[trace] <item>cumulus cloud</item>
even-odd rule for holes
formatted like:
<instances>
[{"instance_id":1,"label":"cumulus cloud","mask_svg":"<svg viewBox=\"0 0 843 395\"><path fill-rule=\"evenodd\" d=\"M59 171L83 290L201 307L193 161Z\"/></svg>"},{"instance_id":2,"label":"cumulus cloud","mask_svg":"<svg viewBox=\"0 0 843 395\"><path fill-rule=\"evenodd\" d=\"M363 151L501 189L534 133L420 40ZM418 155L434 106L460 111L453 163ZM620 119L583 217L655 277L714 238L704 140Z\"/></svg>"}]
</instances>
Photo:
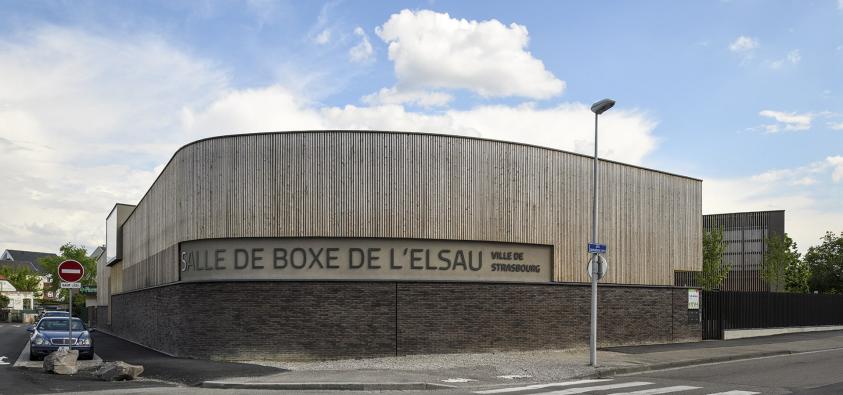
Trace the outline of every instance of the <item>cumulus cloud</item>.
<instances>
[{"instance_id":1,"label":"cumulus cloud","mask_svg":"<svg viewBox=\"0 0 843 395\"><path fill-rule=\"evenodd\" d=\"M321 45L327 44L330 41L331 37L331 31L328 29L324 29L318 34L314 38L314 42Z\"/></svg>"},{"instance_id":2,"label":"cumulus cloud","mask_svg":"<svg viewBox=\"0 0 843 395\"><path fill-rule=\"evenodd\" d=\"M276 87L262 90L230 94L213 103L205 109L190 110L184 128L198 134L205 133L220 134L222 128L233 130L251 130L338 129L397 130L445 133L521 142L588 154L593 151L593 115L586 104L568 103L549 108L538 108L528 104L517 106L481 106L466 110L450 110L440 114L426 114L409 111L399 105L384 105L368 107L347 106L341 107L309 107L297 102L292 95ZM657 142L652 133L656 123L645 114L634 111L615 110L601 116L601 134L600 155L609 159L638 164L656 147Z\"/></svg>"},{"instance_id":3,"label":"cumulus cloud","mask_svg":"<svg viewBox=\"0 0 843 395\"><path fill-rule=\"evenodd\" d=\"M365 31L360 27L356 27L354 30L354 34L360 38L360 40L357 45L349 49L349 57L352 62L359 63L365 62L370 60L374 52L373 48Z\"/></svg>"},{"instance_id":4,"label":"cumulus cloud","mask_svg":"<svg viewBox=\"0 0 843 395\"><path fill-rule=\"evenodd\" d=\"M774 69L778 69L782 68L786 64L795 65L801 62L801 55L799 50L793 50L787 53L785 58L772 61L768 62L770 68Z\"/></svg>"},{"instance_id":5,"label":"cumulus cloud","mask_svg":"<svg viewBox=\"0 0 843 395\"><path fill-rule=\"evenodd\" d=\"M446 105L454 99L452 95L442 92L415 90L406 91L393 87L391 88L383 88L377 92L363 97L362 99L364 103L372 105L391 104L403 104L401 103L414 104L423 107L438 107Z\"/></svg>"},{"instance_id":6,"label":"cumulus cloud","mask_svg":"<svg viewBox=\"0 0 843 395\"><path fill-rule=\"evenodd\" d=\"M0 241L1 248L42 249L54 251L65 241L79 242L91 247L102 242L104 217L115 202L136 202L155 177L154 166L164 161L183 139L171 126L180 121L179 107L210 104L212 98L207 94L223 89L228 81L212 64L197 60L153 37L99 37L75 30L47 27L28 32L0 42L0 131L0 139L11 148L0 155L0 166L4 186L0 192L0 215L3 219Z\"/></svg>"},{"instance_id":7,"label":"cumulus cloud","mask_svg":"<svg viewBox=\"0 0 843 395\"><path fill-rule=\"evenodd\" d=\"M729 46L730 51L737 53L746 54L759 47L759 43L757 39L751 37L745 36L738 36Z\"/></svg>"},{"instance_id":8,"label":"cumulus cloud","mask_svg":"<svg viewBox=\"0 0 843 395\"><path fill-rule=\"evenodd\" d=\"M0 43L0 118L0 166L5 187L0 190L0 247L54 251L65 241L79 242L91 247L103 242L105 216L115 202L137 203L176 148L190 141L214 135L244 132L314 129L373 129L447 133L529 143L589 154L592 148L593 117L586 104L568 103L545 107L528 104L516 106L481 106L459 110L443 110L432 114L407 110L401 103L409 101L422 105L438 105L450 99L422 91L414 98L389 101L389 96L400 93L387 90L367 106L326 106L312 102L283 85L260 86L249 89L232 88L226 73L217 65L194 57L155 36L102 37L79 30L40 27ZM615 109L601 117L601 156L630 163L640 163L658 144L652 133L657 121L640 111Z\"/></svg>"},{"instance_id":9,"label":"cumulus cloud","mask_svg":"<svg viewBox=\"0 0 843 395\"><path fill-rule=\"evenodd\" d=\"M446 13L439 13L427 10L416 11L402 10L376 29L376 33L388 46L388 58L393 61L399 89L417 90L432 89L466 89L485 97L498 97L517 96L538 99L545 99L561 94L566 85L547 70L543 63L526 50L529 39L526 27L513 23L507 26L496 20L479 21L452 18Z\"/></svg>"},{"instance_id":10,"label":"cumulus cloud","mask_svg":"<svg viewBox=\"0 0 843 395\"><path fill-rule=\"evenodd\" d=\"M786 230L804 252L809 246L817 244L820 237L827 231L843 232L843 208L838 197L843 196L843 156L830 156L803 166L789 169L777 169L750 176L737 178L705 178L703 184L703 214L731 212L774 210L784 209L786 213Z\"/></svg>"},{"instance_id":11,"label":"cumulus cloud","mask_svg":"<svg viewBox=\"0 0 843 395\"><path fill-rule=\"evenodd\" d=\"M782 131L800 131L810 129L812 120L814 115L810 113L791 113L769 110L764 110L758 113L761 116L773 119L779 123L775 124L771 124L763 125L764 130L768 133L774 133Z\"/></svg>"}]
</instances>

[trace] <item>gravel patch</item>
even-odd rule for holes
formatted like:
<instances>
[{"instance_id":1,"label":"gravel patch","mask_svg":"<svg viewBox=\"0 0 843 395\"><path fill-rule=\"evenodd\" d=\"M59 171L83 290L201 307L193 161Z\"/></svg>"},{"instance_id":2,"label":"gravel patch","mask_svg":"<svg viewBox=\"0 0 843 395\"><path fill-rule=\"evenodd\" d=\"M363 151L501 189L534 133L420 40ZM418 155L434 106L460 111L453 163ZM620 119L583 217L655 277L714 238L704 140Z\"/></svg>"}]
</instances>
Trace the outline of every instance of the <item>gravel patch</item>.
<instances>
[{"instance_id":1,"label":"gravel patch","mask_svg":"<svg viewBox=\"0 0 843 395\"><path fill-rule=\"evenodd\" d=\"M432 373L447 372L452 374L461 373L474 376L480 375L489 377L508 376L529 376L533 379L550 380L574 377L594 373L594 369L589 366L588 349L569 349L567 350L553 350L510 352L408 355L409 356L300 362L264 361L242 361L242 362L274 367L295 371L358 371L373 370L402 372L409 371ZM608 360L619 353L601 352L600 356Z\"/></svg>"}]
</instances>

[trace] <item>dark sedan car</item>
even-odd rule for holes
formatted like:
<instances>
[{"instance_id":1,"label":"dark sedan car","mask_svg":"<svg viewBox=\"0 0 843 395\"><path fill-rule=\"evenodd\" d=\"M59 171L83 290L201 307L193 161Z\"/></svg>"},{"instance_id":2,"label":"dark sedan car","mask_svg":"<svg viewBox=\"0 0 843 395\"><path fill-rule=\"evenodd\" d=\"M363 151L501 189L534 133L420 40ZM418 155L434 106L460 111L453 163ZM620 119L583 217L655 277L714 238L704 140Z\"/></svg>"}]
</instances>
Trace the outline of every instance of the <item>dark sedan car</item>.
<instances>
[{"instance_id":1,"label":"dark sedan car","mask_svg":"<svg viewBox=\"0 0 843 395\"><path fill-rule=\"evenodd\" d=\"M88 330L80 319L76 318L72 318L72 327L71 338L68 340L68 318L46 317L40 320L37 324L27 329L27 330L33 333L30 340L30 359L35 360L39 359L55 351L60 347L69 345L75 350L79 350L79 359L92 359L94 354L94 348L93 341Z\"/></svg>"}]
</instances>

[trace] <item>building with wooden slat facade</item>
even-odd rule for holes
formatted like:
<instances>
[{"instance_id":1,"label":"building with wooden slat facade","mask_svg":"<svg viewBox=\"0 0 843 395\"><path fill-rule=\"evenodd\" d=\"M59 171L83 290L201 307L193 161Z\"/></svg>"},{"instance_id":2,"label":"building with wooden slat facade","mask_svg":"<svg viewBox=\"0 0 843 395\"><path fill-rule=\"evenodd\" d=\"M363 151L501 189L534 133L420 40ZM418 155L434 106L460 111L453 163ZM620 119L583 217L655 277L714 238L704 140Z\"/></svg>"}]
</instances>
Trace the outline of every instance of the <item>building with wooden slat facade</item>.
<instances>
[{"instance_id":1,"label":"building with wooden slat facade","mask_svg":"<svg viewBox=\"0 0 843 395\"><path fill-rule=\"evenodd\" d=\"M592 157L524 144L438 134L358 131L316 131L248 134L216 137L193 142L177 151L137 206L117 205L107 219L107 257L99 271L98 325L121 337L179 356L232 359L300 359L398 355L418 353L581 347L588 340L588 277L585 272L591 228ZM701 269L701 180L610 161L600 161L600 242L608 245L609 272L601 281L601 342L605 345L699 340L699 323L688 319L687 288L674 286L675 272Z\"/></svg>"}]
</instances>

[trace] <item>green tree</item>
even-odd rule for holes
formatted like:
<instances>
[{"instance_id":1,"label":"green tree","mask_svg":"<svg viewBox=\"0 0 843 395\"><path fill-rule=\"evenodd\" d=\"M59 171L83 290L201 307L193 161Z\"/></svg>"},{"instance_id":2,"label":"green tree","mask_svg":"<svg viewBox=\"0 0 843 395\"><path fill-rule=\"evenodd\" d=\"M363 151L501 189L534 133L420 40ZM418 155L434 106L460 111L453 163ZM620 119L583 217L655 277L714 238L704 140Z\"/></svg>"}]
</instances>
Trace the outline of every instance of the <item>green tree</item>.
<instances>
[{"instance_id":1,"label":"green tree","mask_svg":"<svg viewBox=\"0 0 843 395\"><path fill-rule=\"evenodd\" d=\"M40 262L46 272L50 274L51 282L51 289L55 290L59 290L59 298L63 300L67 300L67 291L59 288L61 281L57 274L58 265L65 260L74 260L80 263L84 268L85 272L84 276L80 282L84 285L94 285L96 280L96 260L88 256L87 251L84 246L78 246L69 242L60 247L60 255L42 258Z\"/></svg>"},{"instance_id":2,"label":"green tree","mask_svg":"<svg viewBox=\"0 0 843 395\"><path fill-rule=\"evenodd\" d=\"M0 275L6 277L7 281L13 285L18 291L27 292L33 292L36 297L40 297L41 289L41 276L27 268L23 267L14 267L5 266L0 268Z\"/></svg>"},{"instance_id":3,"label":"green tree","mask_svg":"<svg viewBox=\"0 0 843 395\"><path fill-rule=\"evenodd\" d=\"M811 274L809 266L803 260L798 260L795 264L788 266L785 270L785 286L787 291L797 293L809 293L810 291L809 282Z\"/></svg>"},{"instance_id":4,"label":"green tree","mask_svg":"<svg viewBox=\"0 0 843 395\"><path fill-rule=\"evenodd\" d=\"M821 245L810 247L806 253L804 259L806 264L810 270L810 275L809 286L812 291L817 291L821 293L843 293L843 232L837 235L830 231L823 236Z\"/></svg>"},{"instance_id":5,"label":"green tree","mask_svg":"<svg viewBox=\"0 0 843 395\"><path fill-rule=\"evenodd\" d=\"M9 304L10 300L7 296L0 294L0 309L6 308Z\"/></svg>"},{"instance_id":6,"label":"green tree","mask_svg":"<svg viewBox=\"0 0 843 395\"><path fill-rule=\"evenodd\" d=\"M696 280L699 286L706 290L718 289L723 280L727 277L731 269L731 265L723 262L723 256L726 250L727 244L723 239L723 229L720 228L704 232L703 237L703 266L701 272L696 273Z\"/></svg>"},{"instance_id":7,"label":"green tree","mask_svg":"<svg viewBox=\"0 0 843 395\"><path fill-rule=\"evenodd\" d=\"M793 266L798 266L800 255L796 248L796 243L786 234L781 235L773 235L765 239L766 249L764 256L764 261L761 270L761 277L770 285L772 292L781 292L786 289L787 281L787 268Z\"/></svg>"}]
</instances>

